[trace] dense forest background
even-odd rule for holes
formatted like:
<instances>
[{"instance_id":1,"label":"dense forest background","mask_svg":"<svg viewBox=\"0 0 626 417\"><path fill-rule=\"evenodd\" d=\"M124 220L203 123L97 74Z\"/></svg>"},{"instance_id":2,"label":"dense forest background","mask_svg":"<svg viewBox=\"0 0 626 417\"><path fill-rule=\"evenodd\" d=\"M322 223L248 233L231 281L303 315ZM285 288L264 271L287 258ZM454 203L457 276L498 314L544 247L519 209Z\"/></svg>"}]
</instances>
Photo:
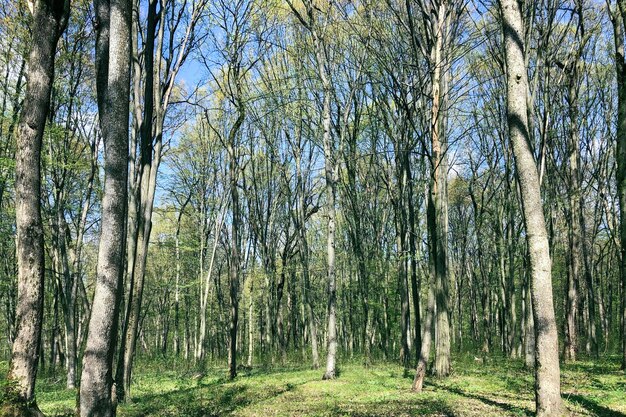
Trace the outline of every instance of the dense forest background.
<instances>
[{"instance_id":1,"label":"dense forest background","mask_svg":"<svg viewBox=\"0 0 626 417\"><path fill-rule=\"evenodd\" d=\"M497 2L452 0L425 1L132 0L131 4L128 185L124 232L116 236L123 247L123 275L113 368L119 399L129 396L135 359L178 359L198 370L228 364L231 379L240 371L267 364L303 363L326 369L325 377L335 379L343 361L392 361L414 370L422 353L436 377L451 374L451 356L465 356L481 365L494 357L508 357L534 368L536 324L533 315L530 256L519 181L507 117L507 68L501 6ZM538 176L551 260L551 286L561 362L610 357L626 364L624 238L620 236L618 125L624 38L619 5L595 0L542 0L521 3L522 30L527 77L527 139ZM45 260L43 322L38 358L39 371L63 374L69 389L78 385L94 302L106 172L97 87L97 56L94 50L99 12L90 1L73 0L66 29L59 34L53 83L41 150L41 207ZM18 275L16 252L16 140L27 80L29 51L38 34L26 1L0 2L0 346L0 360L9 361L17 333Z\"/></svg>"}]
</instances>

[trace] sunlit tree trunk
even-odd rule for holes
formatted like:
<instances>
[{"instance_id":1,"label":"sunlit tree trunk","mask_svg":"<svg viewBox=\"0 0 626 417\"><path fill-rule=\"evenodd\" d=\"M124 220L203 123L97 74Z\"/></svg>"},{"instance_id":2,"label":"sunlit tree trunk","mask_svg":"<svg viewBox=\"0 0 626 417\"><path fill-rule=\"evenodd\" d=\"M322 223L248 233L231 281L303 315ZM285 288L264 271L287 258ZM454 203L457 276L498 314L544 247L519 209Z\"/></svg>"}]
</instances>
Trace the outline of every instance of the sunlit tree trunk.
<instances>
[{"instance_id":1,"label":"sunlit tree trunk","mask_svg":"<svg viewBox=\"0 0 626 417\"><path fill-rule=\"evenodd\" d=\"M430 224L432 228L431 233L436 236L431 255L435 261L435 298L436 302L435 325L435 357L434 374L439 377L447 376L450 372L450 330L448 300L449 287L448 274L447 234L448 230L447 205L447 144L445 128L445 99L447 83L446 78L447 65L445 56L448 52L444 50L444 45L449 45L444 38L448 36L447 19L447 2L440 2L437 12L437 21L434 27L436 32L435 43L432 49L430 60L433 66L431 78L432 100L430 133L431 137L431 167L430 190L434 214L434 223Z\"/></svg>"},{"instance_id":2,"label":"sunlit tree trunk","mask_svg":"<svg viewBox=\"0 0 626 417\"><path fill-rule=\"evenodd\" d=\"M113 363L118 332L118 321L124 269L128 163L130 57L131 3L127 0L96 0L94 4L96 15L96 81L100 125L105 151L105 177L96 284L83 360L80 389L79 412L82 417L115 417L117 401L113 396Z\"/></svg>"},{"instance_id":3,"label":"sunlit tree trunk","mask_svg":"<svg viewBox=\"0 0 626 417\"><path fill-rule=\"evenodd\" d=\"M529 143L527 112L528 78L525 57L523 24L519 1L513 0L500 0L506 64L507 90L507 115L509 134L516 166L516 172L520 187L524 222L529 253L531 277L531 292L536 336L535 341L535 379L536 411L538 416L556 416L563 413L560 394L560 372L558 350L558 335L553 306L550 252L541 198L538 172Z\"/></svg>"},{"instance_id":4,"label":"sunlit tree trunk","mask_svg":"<svg viewBox=\"0 0 626 417\"><path fill-rule=\"evenodd\" d=\"M15 174L15 205L17 237L16 241L17 273L18 284L15 317L16 327L8 379L15 381L19 400L24 402L34 415L39 413L35 400L35 385L41 340L44 294L44 235L41 211L41 184L40 159L44 130L50 106L50 98L54 75L55 55L58 41L67 24L69 12L69 1L36 0L27 2L32 15L32 28L33 38L28 60L26 92L18 125Z\"/></svg>"}]
</instances>

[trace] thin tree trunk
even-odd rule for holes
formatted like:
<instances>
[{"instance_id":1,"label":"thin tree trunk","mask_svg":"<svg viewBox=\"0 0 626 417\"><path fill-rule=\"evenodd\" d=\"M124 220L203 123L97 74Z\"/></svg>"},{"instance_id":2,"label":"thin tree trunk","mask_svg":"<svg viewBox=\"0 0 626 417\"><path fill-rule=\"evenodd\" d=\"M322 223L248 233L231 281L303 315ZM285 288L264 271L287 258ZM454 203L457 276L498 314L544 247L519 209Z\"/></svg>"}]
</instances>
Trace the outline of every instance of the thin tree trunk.
<instances>
[{"instance_id":1,"label":"thin tree trunk","mask_svg":"<svg viewBox=\"0 0 626 417\"><path fill-rule=\"evenodd\" d=\"M435 271L435 260L431 259L429 262L430 266L430 280L428 289L427 304L425 319L423 327L423 333L421 339L420 353L412 388L413 392L421 392L423 388L423 384L430 355L434 316L435 312L435 285L434 281ZM429 239L429 246L434 244L432 236ZM434 210L429 202L429 212Z\"/></svg>"},{"instance_id":2,"label":"thin tree trunk","mask_svg":"<svg viewBox=\"0 0 626 417\"><path fill-rule=\"evenodd\" d=\"M524 331L525 335L524 340L524 361L527 369L534 369L535 365L535 357L534 353L535 339L534 317L532 309L530 278L529 273L526 272L524 278L525 282L523 286L523 305L525 308L523 309L524 315ZM524 266L526 267L527 263L525 259Z\"/></svg>"},{"instance_id":3,"label":"thin tree trunk","mask_svg":"<svg viewBox=\"0 0 626 417\"><path fill-rule=\"evenodd\" d=\"M320 365L317 338L317 327L312 303L309 264L309 252L308 241L306 233L306 207L305 184L302 172L301 162L302 152L300 144L298 144L295 157L296 173L296 180L299 188L298 193L297 215L298 219L297 224L300 248L299 251L302 269L303 285L303 292L302 296L308 318L308 326L312 351L312 365L313 369L318 369ZM295 344L297 340L296 335L296 329L297 320L292 320L292 327L294 334L293 339ZM301 140L300 136L301 132L300 127L296 135L298 142ZM293 310L295 314L295 307Z\"/></svg>"},{"instance_id":4,"label":"thin tree trunk","mask_svg":"<svg viewBox=\"0 0 626 417\"><path fill-rule=\"evenodd\" d=\"M151 221L154 196L156 185L156 174L160 160L160 146L153 146L154 80L154 52L157 15L157 0L151 0L148 9L145 48L144 52L145 72L143 102L144 110L139 131L140 143L140 149L139 172L136 180L139 187L136 194L139 198L137 204L136 228L129 230L131 234L130 242L134 248L134 253L128 253L132 258L129 271L129 292L123 338L120 361L124 360L122 366L118 366L118 373L116 377L118 400L123 401L130 397L131 376L142 303L148 247L151 230ZM139 73L134 77L140 77Z\"/></svg>"},{"instance_id":5,"label":"thin tree trunk","mask_svg":"<svg viewBox=\"0 0 626 417\"><path fill-rule=\"evenodd\" d=\"M248 351L247 366L252 367L253 360L254 346L254 300L253 296L254 288L254 283L251 275L247 278L250 280L249 292L248 307Z\"/></svg>"},{"instance_id":6,"label":"thin tree trunk","mask_svg":"<svg viewBox=\"0 0 626 417\"><path fill-rule=\"evenodd\" d=\"M406 172L407 182L408 223L409 243L409 265L411 284L411 294L413 299L413 303L415 335L414 340L416 356L417 361L420 355L418 349L421 349L421 335L422 331L421 327L420 306L420 290L421 284L418 280L417 273L417 247L416 243L417 237L415 224L416 222L415 216L414 189L412 174L410 164L410 154L408 151L404 153L404 168Z\"/></svg>"},{"instance_id":7,"label":"thin tree trunk","mask_svg":"<svg viewBox=\"0 0 626 417\"><path fill-rule=\"evenodd\" d=\"M569 213L568 230L568 240L571 265L571 272L568 276L566 323L566 328L564 350L564 360L575 361L578 347L577 321L578 317L578 290L581 281L580 277L582 268L581 261L583 261L581 224L584 224L582 209L581 186L580 175L578 166L580 157L579 147L580 143L578 126L579 120L578 104L580 77L580 61L584 46L584 27L582 23L582 6L581 2L576 2L578 17L578 29L576 33L582 38L578 40L580 45L572 59L572 63L564 69L568 74L568 94L567 99L570 125L567 144L568 160L567 178L568 182L568 209Z\"/></svg>"}]
</instances>

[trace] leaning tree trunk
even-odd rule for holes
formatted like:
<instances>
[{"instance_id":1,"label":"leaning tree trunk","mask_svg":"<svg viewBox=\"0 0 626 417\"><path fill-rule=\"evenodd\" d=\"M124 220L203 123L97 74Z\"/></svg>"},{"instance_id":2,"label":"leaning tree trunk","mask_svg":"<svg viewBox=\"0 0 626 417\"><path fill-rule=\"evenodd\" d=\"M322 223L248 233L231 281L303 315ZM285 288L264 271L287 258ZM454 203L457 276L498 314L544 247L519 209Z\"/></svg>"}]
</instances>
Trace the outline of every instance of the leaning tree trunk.
<instances>
[{"instance_id":1,"label":"leaning tree trunk","mask_svg":"<svg viewBox=\"0 0 626 417\"><path fill-rule=\"evenodd\" d=\"M118 321L124 269L126 218L129 119L130 47L131 7L129 0L95 0L96 20L96 81L99 116L105 152L105 175L100 240L98 254L97 277L88 330L81 377L79 406L81 417L106 417L115 416L117 402L112 396L113 376L113 363L118 332Z\"/></svg>"},{"instance_id":2,"label":"leaning tree trunk","mask_svg":"<svg viewBox=\"0 0 626 417\"><path fill-rule=\"evenodd\" d=\"M18 400L27 404L33 414L40 413L35 402L35 385L41 340L44 294L44 237L41 213L41 193L40 156L45 125L50 106L50 97L54 75L54 61L58 40L65 29L69 12L69 0L41 0L28 3L33 16L32 25L33 39L28 61L28 70L26 92L19 121L17 139L15 185L17 238L16 243L18 290L15 316L16 328L8 379L15 381Z\"/></svg>"},{"instance_id":3,"label":"leaning tree trunk","mask_svg":"<svg viewBox=\"0 0 626 417\"><path fill-rule=\"evenodd\" d=\"M505 47L507 86L507 116L511 143L515 160L517 176L520 186L523 214L529 251L531 278L531 294L536 336L535 341L535 387L537 416L553 416L562 414L562 407L560 393L560 374L558 350L558 337L553 304L551 274L551 263L548 240L541 198L539 179L535 161L528 141L527 98L528 82L524 46L524 36L520 4L515 0L500 0Z\"/></svg>"}]
</instances>

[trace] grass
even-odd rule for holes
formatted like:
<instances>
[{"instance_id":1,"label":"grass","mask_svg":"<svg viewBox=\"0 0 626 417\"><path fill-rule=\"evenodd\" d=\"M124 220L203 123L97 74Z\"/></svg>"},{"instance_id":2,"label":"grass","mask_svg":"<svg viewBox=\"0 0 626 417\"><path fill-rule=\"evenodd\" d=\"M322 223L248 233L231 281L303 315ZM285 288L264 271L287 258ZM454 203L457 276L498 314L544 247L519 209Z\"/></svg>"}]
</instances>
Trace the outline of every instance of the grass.
<instances>
[{"instance_id":1,"label":"grass","mask_svg":"<svg viewBox=\"0 0 626 417\"><path fill-rule=\"evenodd\" d=\"M199 417L204 416L351 416L359 417L388 416L531 416L534 410L533 377L519 362L495 360L482 364L474 363L472 358L454 360L452 376L442 379L428 378L422 394L411 393L412 373L395 364L381 363L365 368L357 363L343 364L339 378L333 381L321 381L322 371L300 367L242 370L235 381L227 381L225 368L210 368L201 376L170 363L156 362L139 362L136 366L131 401L118 407L120 417L156 416L160 417L173 416ZM593 416L626 417L626 378L616 362L606 361L596 362L583 361L566 365L562 368L562 393L568 409L573 416ZM38 384L37 396L40 407L48 416L70 416L75 402L76 391L64 389L62 377L44 377Z\"/></svg>"}]
</instances>

